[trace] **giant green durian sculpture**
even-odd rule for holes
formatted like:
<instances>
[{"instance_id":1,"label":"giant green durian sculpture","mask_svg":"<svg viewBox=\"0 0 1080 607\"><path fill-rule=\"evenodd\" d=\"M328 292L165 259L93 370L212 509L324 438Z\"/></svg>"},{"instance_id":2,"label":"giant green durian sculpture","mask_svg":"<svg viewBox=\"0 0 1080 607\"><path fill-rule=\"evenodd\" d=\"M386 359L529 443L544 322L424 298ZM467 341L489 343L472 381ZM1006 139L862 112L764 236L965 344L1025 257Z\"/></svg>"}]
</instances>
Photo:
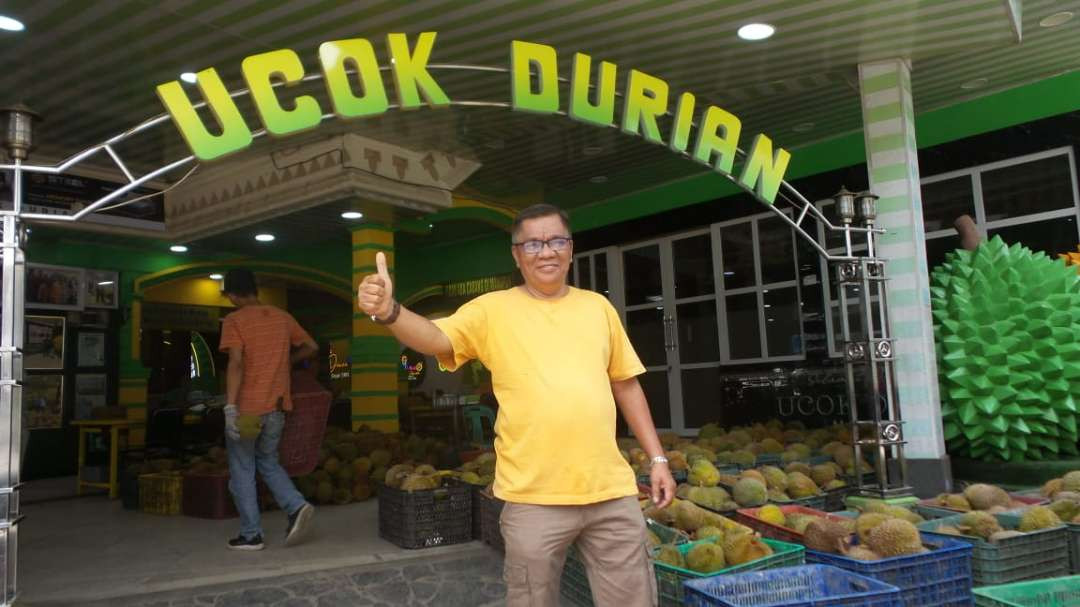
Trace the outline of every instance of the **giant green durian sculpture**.
<instances>
[{"instance_id":1,"label":"giant green durian sculpture","mask_svg":"<svg viewBox=\"0 0 1080 607\"><path fill-rule=\"evenodd\" d=\"M948 254L945 262L932 272L931 292L945 438L952 454L983 460L1038 460L1077 454L1077 421L1080 408L1080 275L1062 262L1017 244L1008 246L997 236L971 251L961 250Z\"/></svg>"}]
</instances>

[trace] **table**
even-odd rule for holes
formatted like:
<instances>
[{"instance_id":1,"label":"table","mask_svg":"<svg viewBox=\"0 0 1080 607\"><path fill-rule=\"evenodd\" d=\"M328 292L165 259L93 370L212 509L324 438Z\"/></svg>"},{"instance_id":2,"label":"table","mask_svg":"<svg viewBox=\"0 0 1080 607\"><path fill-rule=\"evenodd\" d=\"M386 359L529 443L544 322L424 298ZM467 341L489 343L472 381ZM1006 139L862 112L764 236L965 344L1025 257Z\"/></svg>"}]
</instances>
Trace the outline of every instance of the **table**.
<instances>
[{"instance_id":1,"label":"table","mask_svg":"<svg viewBox=\"0 0 1080 607\"><path fill-rule=\"evenodd\" d=\"M119 497L118 469L119 463L119 438L121 432L127 432L134 426L140 425L126 419L104 419L100 420L78 420L70 423L79 429L78 467L77 476L77 495L82 495L83 487L108 488L110 500ZM109 483L82 481L82 474L86 459L86 450L87 436L91 434L100 434L106 431L110 433Z\"/></svg>"}]
</instances>

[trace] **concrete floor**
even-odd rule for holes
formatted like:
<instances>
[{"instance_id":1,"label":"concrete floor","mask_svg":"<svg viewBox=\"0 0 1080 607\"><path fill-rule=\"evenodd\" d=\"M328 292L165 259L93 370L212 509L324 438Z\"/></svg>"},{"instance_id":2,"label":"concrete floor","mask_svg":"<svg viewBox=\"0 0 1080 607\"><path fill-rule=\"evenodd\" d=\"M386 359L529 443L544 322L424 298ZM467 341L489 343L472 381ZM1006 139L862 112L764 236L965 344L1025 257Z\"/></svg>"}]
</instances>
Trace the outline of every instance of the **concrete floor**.
<instances>
[{"instance_id":1,"label":"concrete floor","mask_svg":"<svg viewBox=\"0 0 1080 607\"><path fill-rule=\"evenodd\" d=\"M263 525L268 547L264 551L242 554L225 549L225 541L237 532L237 520L209 520L180 516L155 516L122 509L120 501L97 496L24 504L25 518L19 527L18 580L19 606L76 605L138 595L167 592L350 568L378 568L392 563L404 564L406 560L464 556L488 549L475 543L407 551L377 538L377 500L352 505L317 507L314 533L307 543L287 549L282 546L286 521L282 512L264 513Z\"/></svg>"}]
</instances>

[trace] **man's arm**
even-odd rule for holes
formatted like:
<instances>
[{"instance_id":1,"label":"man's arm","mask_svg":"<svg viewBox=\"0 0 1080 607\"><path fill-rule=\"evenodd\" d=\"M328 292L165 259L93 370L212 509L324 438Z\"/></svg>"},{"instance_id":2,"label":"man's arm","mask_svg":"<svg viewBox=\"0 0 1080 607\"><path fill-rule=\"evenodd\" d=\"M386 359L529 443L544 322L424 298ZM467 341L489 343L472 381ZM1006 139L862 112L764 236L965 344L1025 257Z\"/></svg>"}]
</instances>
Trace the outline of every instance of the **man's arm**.
<instances>
[{"instance_id":1,"label":"man's arm","mask_svg":"<svg viewBox=\"0 0 1080 607\"><path fill-rule=\"evenodd\" d=\"M400 306L397 318L388 327L392 333L400 342L418 352L427 355L453 355L453 347L449 338L431 321ZM381 320L388 320L397 305L393 298L393 285L387 269L385 255L381 252L376 255L377 274L369 275L364 278L358 289L358 305L365 314L372 315Z\"/></svg>"},{"instance_id":2,"label":"man's arm","mask_svg":"<svg viewBox=\"0 0 1080 607\"><path fill-rule=\"evenodd\" d=\"M242 347L230 347L228 350L229 358L226 375L226 388L227 404L236 404L239 396L240 389L243 379L243 351Z\"/></svg>"},{"instance_id":3,"label":"man's arm","mask_svg":"<svg viewBox=\"0 0 1080 607\"><path fill-rule=\"evenodd\" d=\"M314 340L308 339L291 352L290 357L290 363L295 364L313 357L318 353L318 347Z\"/></svg>"},{"instance_id":4,"label":"man's arm","mask_svg":"<svg viewBox=\"0 0 1080 607\"><path fill-rule=\"evenodd\" d=\"M632 432L650 459L657 456L663 456L664 452L654 425L645 395L636 376L625 380L611 382L613 395L617 405ZM651 481L653 502L660 508L664 508L671 503L675 492L675 484L667 464L652 464Z\"/></svg>"}]
</instances>

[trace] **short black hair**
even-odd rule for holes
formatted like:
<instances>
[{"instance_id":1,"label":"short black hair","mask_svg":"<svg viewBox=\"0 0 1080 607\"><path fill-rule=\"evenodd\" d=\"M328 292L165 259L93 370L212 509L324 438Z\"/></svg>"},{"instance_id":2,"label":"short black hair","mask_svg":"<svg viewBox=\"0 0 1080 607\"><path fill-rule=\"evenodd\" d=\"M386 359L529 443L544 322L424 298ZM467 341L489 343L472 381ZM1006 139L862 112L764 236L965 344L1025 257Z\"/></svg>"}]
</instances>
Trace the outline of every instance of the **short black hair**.
<instances>
[{"instance_id":1,"label":"short black hair","mask_svg":"<svg viewBox=\"0 0 1080 607\"><path fill-rule=\"evenodd\" d=\"M223 289L223 293L239 296L257 295L257 285L254 273L248 269L242 268L236 268L228 271L225 276Z\"/></svg>"},{"instance_id":2,"label":"short black hair","mask_svg":"<svg viewBox=\"0 0 1080 607\"><path fill-rule=\"evenodd\" d=\"M511 231L511 235L516 235L524 222L528 220L533 219L550 216L558 216L569 234L571 230L569 216L563 209L547 203L538 203L525 208L518 212L513 221Z\"/></svg>"}]
</instances>

